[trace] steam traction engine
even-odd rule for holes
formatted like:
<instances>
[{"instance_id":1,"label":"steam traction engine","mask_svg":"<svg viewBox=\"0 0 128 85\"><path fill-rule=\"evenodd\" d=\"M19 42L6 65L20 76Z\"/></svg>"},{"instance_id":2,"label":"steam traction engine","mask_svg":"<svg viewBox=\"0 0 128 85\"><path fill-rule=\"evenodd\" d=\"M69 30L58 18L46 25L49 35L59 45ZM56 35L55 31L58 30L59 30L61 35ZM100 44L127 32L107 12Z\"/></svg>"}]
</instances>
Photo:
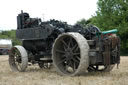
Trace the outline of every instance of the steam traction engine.
<instances>
[{"instance_id":1,"label":"steam traction engine","mask_svg":"<svg viewBox=\"0 0 128 85\"><path fill-rule=\"evenodd\" d=\"M17 45L17 46L12 47L9 57L9 62L10 66L13 71L18 71L22 72L25 71L29 63L33 64L38 63L41 69L42 68L47 68L49 63L53 63L54 67L55 67L57 72L61 75L66 75L73 76L80 75L88 71L88 72L93 71L103 71L108 72L112 70L115 64L119 65L120 61L120 43L119 39L116 35L117 29L101 32L100 29L92 25L89 25L85 28L79 25L69 25L65 22L58 21L53 19L49 21L43 22L38 18L30 18L29 14L21 12L17 17L17 24L18 26L16 32L16 37L21 40L22 40L22 46Z\"/></svg>"}]
</instances>

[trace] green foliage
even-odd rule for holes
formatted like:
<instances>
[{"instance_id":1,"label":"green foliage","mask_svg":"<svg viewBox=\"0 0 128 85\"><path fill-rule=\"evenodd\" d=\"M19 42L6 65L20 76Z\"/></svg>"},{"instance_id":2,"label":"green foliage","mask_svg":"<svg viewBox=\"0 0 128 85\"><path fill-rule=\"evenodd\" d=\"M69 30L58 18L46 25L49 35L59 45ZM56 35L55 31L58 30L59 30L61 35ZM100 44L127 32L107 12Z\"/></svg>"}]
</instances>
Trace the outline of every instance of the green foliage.
<instances>
[{"instance_id":1,"label":"green foliage","mask_svg":"<svg viewBox=\"0 0 128 85\"><path fill-rule=\"evenodd\" d=\"M12 40L12 44L15 45L20 45L21 43L22 42L16 39L16 33L15 35L16 31L14 30L10 30L12 31L4 31L0 32L0 39L11 39Z\"/></svg>"},{"instance_id":2,"label":"green foliage","mask_svg":"<svg viewBox=\"0 0 128 85\"><path fill-rule=\"evenodd\" d=\"M97 21L93 22L93 24L97 24L98 26L104 30L106 30L116 28L121 32L119 33L123 33L125 32L120 29L124 29L128 30L127 25L128 25L127 21L128 23L128 14L127 16L128 12L128 4L126 0L99 0L98 3L98 11L96 11L96 17L95 17Z\"/></svg>"},{"instance_id":3,"label":"green foliage","mask_svg":"<svg viewBox=\"0 0 128 85\"><path fill-rule=\"evenodd\" d=\"M119 37L120 35L121 41L121 49L122 51L127 50L128 50L128 0L99 0L97 4L98 6L98 10L97 8L96 14L89 19L91 25L92 24L93 24L100 28L102 31L107 30L114 29L118 29L119 32L118 33ZM78 21L81 22L83 25L84 21L81 20L82 21ZM85 23L86 25L86 22Z\"/></svg>"},{"instance_id":4,"label":"green foliage","mask_svg":"<svg viewBox=\"0 0 128 85\"><path fill-rule=\"evenodd\" d=\"M117 28L119 31L119 33L118 33L121 38L121 49L124 50L128 50L128 1L126 0L99 0L98 3L98 11L96 12L97 16L96 17L98 21L94 23L99 23L98 26L105 30L110 29Z\"/></svg>"}]
</instances>

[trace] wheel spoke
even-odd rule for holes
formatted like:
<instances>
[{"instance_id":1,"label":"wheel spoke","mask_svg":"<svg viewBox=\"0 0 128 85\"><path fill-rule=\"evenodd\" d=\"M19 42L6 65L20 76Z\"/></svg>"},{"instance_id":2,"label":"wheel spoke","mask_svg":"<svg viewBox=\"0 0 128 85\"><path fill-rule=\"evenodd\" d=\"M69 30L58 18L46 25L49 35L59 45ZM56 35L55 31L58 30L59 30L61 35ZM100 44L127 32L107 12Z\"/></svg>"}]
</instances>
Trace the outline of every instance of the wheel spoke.
<instances>
[{"instance_id":1,"label":"wheel spoke","mask_svg":"<svg viewBox=\"0 0 128 85\"><path fill-rule=\"evenodd\" d=\"M73 57L73 61L77 63L79 63L79 60L78 60L74 58Z\"/></svg>"},{"instance_id":2,"label":"wheel spoke","mask_svg":"<svg viewBox=\"0 0 128 85\"><path fill-rule=\"evenodd\" d=\"M17 66L20 71L21 69L21 64L17 62Z\"/></svg>"},{"instance_id":3,"label":"wheel spoke","mask_svg":"<svg viewBox=\"0 0 128 85\"><path fill-rule=\"evenodd\" d=\"M73 41L71 37L70 40L71 46L73 46Z\"/></svg>"},{"instance_id":4,"label":"wheel spoke","mask_svg":"<svg viewBox=\"0 0 128 85\"><path fill-rule=\"evenodd\" d=\"M101 71L101 68L100 70L98 65L94 66L89 66L89 68L87 68L91 71Z\"/></svg>"},{"instance_id":5,"label":"wheel spoke","mask_svg":"<svg viewBox=\"0 0 128 85\"><path fill-rule=\"evenodd\" d=\"M71 44L70 39L68 43L68 48L70 48Z\"/></svg>"},{"instance_id":6,"label":"wheel spoke","mask_svg":"<svg viewBox=\"0 0 128 85\"><path fill-rule=\"evenodd\" d=\"M80 61L80 57L78 56L75 57Z\"/></svg>"},{"instance_id":7,"label":"wheel spoke","mask_svg":"<svg viewBox=\"0 0 128 85\"><path fill-rule=\"evenodd\" d=\"M70 66L66 65L65 64L65 68L64 68L67 73L68 71L68 67Z\"/></svg>"},{"instance_id":8,"label":"wheel spoke","mask_svg":"<svg viewBox=\"0 0 128 85\"><path fill-rule=\"evenodd\" d=\"M73 64L73 71L75 72L76 69L75 62Z\"/></svg>"},{"instance_id":9,"label":"wheel spoke","mask_svg":"<svg viewBox=\"0 0 128 85\"><path fill-rule=\"evenodd\" d=\"M72 38L69 38L68 47L68 48L72 48L73 44Z\"/></svg>"},{"instance_id":10,"label":"wheel spoke","mask_svg":"<svg viewBox=\"0 0 128 85\"><path fill-rule=\"evenodd\" d=\"M67 47L68 47L67 43L63 40L61 40L63 44Z\"/></svg>"},{"instance_id":11,"label":"wheel spoke","mask_svg":"<svg viewBox=\"0 0 128 85\"><path fill-rule=\"evenodd\" d=\"M95 70L90 66L89 65L88 70L90 72Z\"/></svg>"},{"instance_id":12,"label":"wheel spoke","mask_svg":"<svg viewBox=\"0 0 128 85\"><path fill-rule=\"evenodd\" d=\"M15 64L18 71L20 71L19 67L18 62L15 61Z\"/></svg>"},{"instance_id":13,"label":"wheel spoke","mask_svg":"<svg viewBox=\"0 0 128 85\"><path fill-rule=\"evenodd\" d=\"M64 51L66 51L66 48L64 44L63 47Z\"/></svg>"},{"instance_id":14,"label":"wheel spoke","mask_svg":"<svg viewBox=\"0 0 128 85\"><path fill-rule=\"evenodd\" d=\"M71 60L69 60L69 67L70 65L73 69L73 64Z\"/></svg>"},{"instance_id":15,"label":"wheel spoke","mask_svg":"<svg viewBox=\"0 0 128 85\"><path fill-rule=\"evenodd\" d=\"M70 60L72 72L75 72L76 69L75 62L71 61Z\"/></svg>"},{"instance_id":16,"label":"wheel spoke","mask_svg":"<svg viewBox=\"0 0 128 85\"><path fill-rule=\"evenodd\" d=\"M78 44L76 48L74 51L75 52L79 50Z\"/></svg>"},{"instance_id":17,"label":"wheel spoke","mask_svg":"<svg viewBox=\"0 0 128 85\"><path fill-rule=\"evenodd\" d=\"M21 56L18 56L19 57L15 59L20 60L21 60Z\"/></svg>"},{"instance_id":18,"label":"wheel spoke","mask_svg":"<svg viewBox=\"0 0 128 85\"><path fill-rule=\"evenodd\" d=\"M92 66L90 66L91 69L95 71L97 70L96 67Z\"/></svg>"},{"instance_id":19,"label":"wheel spoke","mask_svg":"<svg viewBox=\"0 0 128 85\"><path fill-rule=\"evenodd\" d=\"M64 51L56 49L56 52L61 53L67 53Z\"/></svg>"},{"instance_id":20,"label":"wheel spoke","mask_svg":"<svg viewBox=\"0 0 128 85\"><path fill-rule=\"evenodd\" d=\"M13 58L11 58L11 62L12 60L11 65L15 65L15 59Z\"/></svg>"},{"instance_id":21,"label":"wheel spoke","mask_svg":"<svg viewBox=\"0 0 128 85\"><path fill-rule=\"evenodd\" d=\"M69 66L70 66L70 64L69 60L67 60L66 65Z\"/></svg>"},{"instance_id":22,"label":"wheel spoke","mask_svg":"<svg viewBox=\"0 0 128 85\"><path fill-rule=\"evenodd\" d=\"M11 53L10 52L10 57L12 57L16 54Z\"/></svg>"},{"instance_id":23,"label":"wheel spoke","mask_svg":"<svg viewBox=\"0 0 128 85\"><path fill-rule=\"evenodd\" d=\"M73 51L78 45L76 43L72 48Z\"/></svg>"},{"instance_id":24,"label":"wheel spoke","mask_svg":"<svg viewBox=\"0 0 128 85\"><path fill-rule=\"evenodd\" d=\"M66 60L66 58L64 58L64 59L58 62L58 64L61 64L65 62Z\"/></svg>"}]
</instances>

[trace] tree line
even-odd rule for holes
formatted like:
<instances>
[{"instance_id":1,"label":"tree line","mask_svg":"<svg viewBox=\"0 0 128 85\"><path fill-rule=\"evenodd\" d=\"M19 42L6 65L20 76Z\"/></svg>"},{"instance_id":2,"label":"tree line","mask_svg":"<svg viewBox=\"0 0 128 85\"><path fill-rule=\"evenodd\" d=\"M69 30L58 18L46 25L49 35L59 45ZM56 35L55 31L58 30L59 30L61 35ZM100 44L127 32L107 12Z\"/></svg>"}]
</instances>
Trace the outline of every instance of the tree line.
<instances>
[{"instance_id":1,"label":"tree line","mask_svg":"<svg viewBox=\"0 0 128 85\"><path fill-rule=\"evenodd\" d=\"M20 45L21 43L21 41L16 38L16 30L11 30L9 31L1 31L0 34L0 39L11 39L12 41L13 46L16 45Z\"/></svg>"}]
</instances>

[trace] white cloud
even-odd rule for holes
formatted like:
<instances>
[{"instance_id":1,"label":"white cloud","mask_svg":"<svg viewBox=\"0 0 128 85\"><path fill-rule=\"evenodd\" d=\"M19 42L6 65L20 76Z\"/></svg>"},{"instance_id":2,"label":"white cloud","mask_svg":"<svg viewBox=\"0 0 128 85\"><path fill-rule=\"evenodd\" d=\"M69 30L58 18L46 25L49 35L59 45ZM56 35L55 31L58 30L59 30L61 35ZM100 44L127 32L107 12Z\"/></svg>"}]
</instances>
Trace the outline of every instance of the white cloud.
<instances>
[{"instance_id":1,"label":"white cloud","mask_svg":"<svg viewBox=\"0 0 128 85\"><path fill-rule=\"evenodd\" d=\"M44 16L45 20L54 19L52 18L64 21L66 21L70 24L73 24L78 20L82 18L88 19L89 18L94 14L97 9L97 5L96 4L98 0L1 0L0 3L0 29L3 28L12 29L16 29L17 26L16 17L21 10L25 10L24 11L29 13L31 17L41 17L41 19L44 13Z\"/></svg>"}]
</instances>

